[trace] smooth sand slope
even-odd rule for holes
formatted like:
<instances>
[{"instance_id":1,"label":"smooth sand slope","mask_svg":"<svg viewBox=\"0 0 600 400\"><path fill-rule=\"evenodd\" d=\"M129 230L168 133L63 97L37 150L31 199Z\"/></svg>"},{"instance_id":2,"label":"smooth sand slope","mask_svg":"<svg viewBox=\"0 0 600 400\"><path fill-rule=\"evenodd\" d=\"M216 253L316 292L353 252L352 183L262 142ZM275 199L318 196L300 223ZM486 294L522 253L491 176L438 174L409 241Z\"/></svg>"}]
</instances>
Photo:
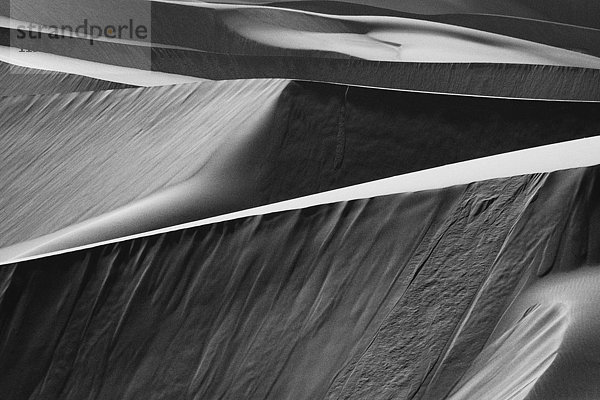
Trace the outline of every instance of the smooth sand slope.
<instances>
[{"instance_id":1,"label":"smooth sand slope","mask_svg":"<svg viewBox=\"0 0 600 400\"><path fill-rule=\"evenodd\" d=\"M166 187L179 183L193 176L200 176L218 167L253 135L257 121L274 102L287 83L283 81L238 81L152 88L50 95L9 97L1 100L3 135L1 179L2 242L6 244L53 231L59 226L64 226L107 212ZM211 208L211 194L220 193L214 188L224 182L243 191L243 182L235 180L235 175L226 175L222 181L206 174L207 183L200 183L207 198L204 205L208 212ZM217 207L218 211L227 204L227 191L222 191Z\"/></svg>"},{"instance_id":2,"label":"smooth sand slope","mask_svg":"<svg viewBox=\"0 0 600 400\"><path fill-rule=\"evenodd\" d=\"M415 171L486 156L597 135L600 131L600 104L490 99L418 94L329 85L260 80L194 84L179 86L45 96L14 97L3 100L5 133L3 141L5 167L1 168L3 225L1 239L6 246L44 235L131 204L134 213L121 213L114 224L102 224L101 235L93 228L88 235L78 235L71 246L114 238Z\"/></svg>"},{"instance_id":3,"label":"smooth sand slope","mask_svg":"<svg viewBox=\"0 0 600 400\"><path fill-rule=\"evenodd\" d=\"M98 399L210 398L383 399L391 397L421 399L464 398L484 387L486 398L544 399L560 381L559 395L596 393L596 381L569 377L574 370L585 370L589 376L599 373L591 352L599 345L590 324L594 319L594 307L575 307L596 295L581 273L596 275L595 269L579 270L584 265L598 265L599 167L582 169L501 179L438 190L338 203L218 223L2 267L0 271L0 369L7 372L0 377L0 387L7 399L42 397L76 399L92 396ZM498 370L498 355L512 360L506 378L518 370L517 379L506 382L494 375Z\"/></svg>"}]
</instances>

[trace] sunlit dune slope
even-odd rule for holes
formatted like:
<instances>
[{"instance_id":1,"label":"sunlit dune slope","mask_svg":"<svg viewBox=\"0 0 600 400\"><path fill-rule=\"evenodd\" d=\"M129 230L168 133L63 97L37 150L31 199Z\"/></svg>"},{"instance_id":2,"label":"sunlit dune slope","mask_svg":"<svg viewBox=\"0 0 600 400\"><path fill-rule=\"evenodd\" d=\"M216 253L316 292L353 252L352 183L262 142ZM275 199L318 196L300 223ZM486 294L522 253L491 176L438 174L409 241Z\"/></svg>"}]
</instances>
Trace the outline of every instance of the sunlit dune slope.
<instances>
[{"instance_id":1,"label":"sunlit dune slope","mask_svg":"<svg viewBox=\"0 0 600 400\"><path fill-rule=\"evenodd\" d=\"M600 56L600 29L524 17L496 14L466 13L436 14L416 14L388 9L341 1L301 1L270 2L269 6L289 8L335 15L359 15L366 16L371 15L403 17L437 22L465 27L504 35L593 55Z\"/></svg>"},{"instance_id":2,"label":"sunlit dune slope","mask_svg":"<svg viewBox=\"0 0 600 400\"><path fill-rule=\"evenodd\" d=\"M259 81L208 82L189 85L49 96L17 97L2 100L4 109L12 113L12 118L2 113L4 165L0 170L1 196L3 246L21 242L130 205L131 212L101 230L101 236L90 236L92 242L122 236L423 169L526 148L597 135L600 131L600 104L548 102L442 96L273 80Z\"/></svg>"},{"instance_id":3,"label":"sunlit dune slope","mask_svg":"<svg viewBox=\"0 0 600 400\"><path fill-rule=\"evenodd\" d=\"M220 149L225 148L232 154L252 136L260 119L274 103L287 83L283 81L237 81L220 83L214 82L176 86L82 93L11 97L0 100L2 125L2 165L0 169L2 228L1 240L4 244L17 242L108 211L190 178L205 167L222 163ZM233 187L238 181L230 181Z\"/></svg>"},{"instance_id":4,"label":"sunlit dune slope","mask_svg":"<svg viewBox=\"0 0 600 400\"><path fill-rule=\"evenodd\" d=\"M569 344L573 334L587 346L597 346L597 337L585 332L586 321L593 321L592 308L580 308L577 315L569 310L570 299L593 295L591 288L569 283L583 265L598 264L600 168L582 169L501 179L440 190L373 198L247 218L108 245L0 268L0 370L0 388L8 400L35 396L76 400L91 394L96 398L247 398L251 399L388 398L439 399L463 394L476 374L496 370L494 350L504 358L514 353L512 371L522 371L529 379L519 390L520 397L491 381L485 398L532 398L551 386L550 376L562 377L562 391L591 389L596 381L588 380L582 388L569 384L570 364L597 374L597 364L587 359L568 356L580 348ZM549 297L533 287L532 279L550 287Z\"/></svg>"}]
</instances>

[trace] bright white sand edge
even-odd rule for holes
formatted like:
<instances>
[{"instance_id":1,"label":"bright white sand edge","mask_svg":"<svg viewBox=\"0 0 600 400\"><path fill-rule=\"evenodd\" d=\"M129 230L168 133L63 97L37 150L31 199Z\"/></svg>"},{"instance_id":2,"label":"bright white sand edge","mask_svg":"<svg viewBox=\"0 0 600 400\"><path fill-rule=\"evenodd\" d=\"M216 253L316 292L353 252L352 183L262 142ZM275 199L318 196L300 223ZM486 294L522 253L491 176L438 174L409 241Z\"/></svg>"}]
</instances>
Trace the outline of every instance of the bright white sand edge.
<instances>
[{"instance_id":1,"label":"bright white sand edge","mask_svg":"<svg viewBox=\"0 0 600 400\"><path fill-rule=\"evenodd\" d=\"M113 82L147 87L191 83L205 81L206 79L188 76L131 68L89 61L40 52L22 52L18 49L0 45L0 61L13 65L41 70L60 72L79 75Z\"/></svg>"},{"instance_id":2,"label":"bright white sand edge","mask_svg":"<svg viewBox=\"0 0 600 400\"><path fill-rule=\"evenodd\" d=\"M105 217L101 216L26 242L0 249L0 264L5 264L54 255L143 237L252 216L305 208L318 205L410 192L437 189L491 179L561 170L595 165L600 164L600 136L532 148L443 166L307 196L177 225L116 238L66 247L60 245L63 240L71 243L78 237L78 233L93 224L101 226ZM131 211L143 216L144 212L134 203L109 213L112 221L120 212L125 219ZM169 199L169 188L160 196ZM154 205L144 205L152 210ZM51 251L46 250L51 246Z\"/></svg>"}]
</instances>

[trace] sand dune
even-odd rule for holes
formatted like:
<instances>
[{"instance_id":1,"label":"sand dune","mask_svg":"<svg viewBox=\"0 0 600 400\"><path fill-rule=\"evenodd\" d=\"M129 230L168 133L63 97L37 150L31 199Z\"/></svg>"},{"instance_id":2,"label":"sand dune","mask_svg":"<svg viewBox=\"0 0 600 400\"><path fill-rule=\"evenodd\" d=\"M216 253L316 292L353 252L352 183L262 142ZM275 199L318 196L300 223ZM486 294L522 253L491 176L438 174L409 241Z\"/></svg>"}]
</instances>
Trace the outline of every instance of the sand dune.
<instances>
[{"instance_id":1,"label":"sand dune","mask_svg":"<svg viewBox=\"0 0 600 400\"><path fill-rule=\"evenodd\" d=\"M192 48L197 50L236 55L258 55L298 54L302 51L313 57L335 58L336 54L380 61L431 62L485 62L560 65L594 68L600 67L599 58L581 53L502 35L432 21L398 17L368 16L337 16L270 7L229 6L200 3L163 0L155 3L167 3L172 5L169 13L155 12L156 17L152 21L151 43L133 40L100 38L98 45L107 46L112 42L111 51L118 53L120 57L114 57L113 62L133 66L151 62L149 45L160 47L166 45ZM50 40L46 38L52 31L47 28L34 29L36 39L22 38L13 30L27 31L28 23L15 21L13 17L8 24L11 28L11 44L47 52L61 51L60 46L69 46L82 56L92 57L91 49L80 48L79 43L86 40ZM185 13L196 14L194 20L203 19L205 24L184 23L175 29L161 24L168 14L180 15ZM28 21L39 24L45 17L33 15ZM130 49L129 53L119 50L123 45ZM526 37L536 39L543 36L539 34ZM67 32L71 39L74 34ZM191 14L183 19L191 19Z\"/></svg>"},{"instance_id":2,"label":"sand dune","mask_svg":"<svg viewBox=\"0 0 600 400\"><path fill-rule=\"evenodd\" d=\"M599 326L600 204L600 5L597 1L535 0L376 0L263 2L234 0L232 4L178 0L36 0L0 0L0 397L4 399L292 399L531 400L600 398L600 355ZM86 32L81 36L69 28L83 23Z\"/></svg>"},{"instance_id":3,"label":"sand dune","mask_svg":"<svg viewBox=\"0 0 600 400\"><path fill-rule=\"evenodd\" d=\"M2 241L15 243L25 238L53 231L60 227L107 212L166 187L182 182L201 171L208 174L211 165L217 166L236 153L235 141L242 145L244 139L253 135L253 119L269 107L287 83L282 81L253 81L198 84L84 93L5 98L1 100L4 109L11 112L3 113L3 152L1 209L3 214ZM228 184L237 185L240 181L232 180ZM208 198L215 190L206 190ZM219 208L228 204L222 199ZM210 210L208 200L204 206Z\"/></svg>"},{"instance_id":4,"label":"sand dune","mask_svg":"<svg viewBox=\"0 0 600 400\"><path fill-rule=\"evenodd\" d=\"M236 8L223 16L224 23L233 31L239 33L248 39L276 47L337 52L364 59L384 61L433 62L475 62L560 65L594 68L600 67L600 59L535 43L461 27L413 19L370 16L338 16L339 20L353 24L360 28L363 32L340 32L333 27L325 26L325 20L319 29L301 23L308 17L302 13L281 11L265 8ZM315 19L324 17L313 15ZM272 14L284 14L276 17Z\"/></svg>"},{"instance_id":5,"label":"sand dune","mask_svg":"<svg viewBox=\"0 0 600 400\"><path fill-rule=\"evenodd\" d=\"M5 183L0 197L5 218L1 237L5 246L34 238L106 213L156 193L158 199L131 205L137 212L105 229L101 240L91 233L92 242L186 222L374 180L476 158L597 135L600 130L599 104L469 98L386 91L338 86L270 80L266 81L208 82L189 85L62 95L10 98L3 100L13 113L11 119L2 121L6 133L3 137L5 153L0 180ZM47 203L49 196L58 200ZM37 118L18 117L26 114Z\"/></svg>"},{"instance_id":6,"label":"sand dune","mask_svg":"<svg viewBox=\"0 0 600 400\"><path fill-rule=\"evenodd\" d=\"M274 203L175 225L167 224L187 219L209 215L216 210L206 206L207 199L214 195L214 189L206 185L200 185L205 182L197 177L110 212L40 237L0 249L0 264L32 259L129 240L247 217L301 209L314 206L401 193L438 189L485 180L596 165L600 162L600 137L594 137L486 157L419 171ZM222 198L231 195L231 191L217 194ZM236 207L243 207L244 203L237 203Z\"/></svg>"},{"instance_id":7,"label":"sand dune","mask_svg":"<svg viewBox=\"0 0 600 400\"><path fill-rule=\"evenodd\" d=\"M393 16L430 21L459 26L521 39L593 55L600 56L600 30L596 28L586 27L525 17L491 14L470 13L464 14L457 13L447 14L415 14L359 4L340 1L286 1L278 3L268 3L269 6L289 8L335 15L353 15L366 16L370 15L387 16Z\"/></svg>"},{"instance_id":8,"label":"sand dune","mask_svg":"<svg viewBox=\"0 0 600 400\"><path fill-rule=\"evenodd\" d=\"M495 369L493 352L537 345L513 360L517 366L524 356L542 363L520 363L536 383L507 392L507 387L490 381L489 399L504 393L544 393L546 375L566 373L552 357L569 343L569 331L577 329L576 321L564 308L553 305L562 298L533 298L532 302L543 304L515 323L510 316L521 298L528 309L528 276L544 271L541 280L566 300L582 285L552 283L566 270L597 262L599 253L572 251L596 243L598 218L580 219L581 215L598 215L598 167L488 181L435 191L387 196L241 219L153 236L2 267L0 317L2 321L0 369L9 372L0 377L0 386L8 399L36 396L70 399L93 393L98 398L180 397L191 398L403 398L444 398L453 387L457 399L478 376L468 372L472 361L480 364L479 372ZM595 366L580 358L579 365L593 371ZM508 307L519 288L524 294ZM533 332L548 332L543 337L532 339ZM95 379L94 371L102 371L103 380ZM584 320L591 315L581 308ZM548 257L549 252L565 256Z\"/></svg>"},{"instance_id":9,"label":"sand dune","mask_svg":"<svg viewBox=\"0 0 600 400\"><path fill-rule=\"evenodd\" d=\"M150 2L151 37L144 41L108 39L98 40L91 47L88 38L51 39L49 33L41 33L39 38L18 40L19 46L36 50L32 63L69 64L64 58L61 62L43 53L124 67L150 70L211 79L278 78L343 83L421 91L534 98L599 100L600 58L585 53L600 55L596 48L596 31L561 26L560 32L539 22L532 22L532 28L517 38L496 34L516 30L513 19L505 23L496 18L494 33L455 25L468 25L479 29L489 24L473 15L474 21L454 25L408 18L361 16L337 16L269 7L222 5L191 2L162 2ZM52 21L51 16L41 15L21 4L22 21ZM11 19L7 33L13 47L17 33ZM78 14L65 11L65 15L76 20ZM469 18L445 16L451 20ZM172 23L173 19L179 21L175 29ZM553 31L553 35L544 34L545 30ZM264 63L264 57L269 57L269 63Z\"/></svg>"}]
</instances>

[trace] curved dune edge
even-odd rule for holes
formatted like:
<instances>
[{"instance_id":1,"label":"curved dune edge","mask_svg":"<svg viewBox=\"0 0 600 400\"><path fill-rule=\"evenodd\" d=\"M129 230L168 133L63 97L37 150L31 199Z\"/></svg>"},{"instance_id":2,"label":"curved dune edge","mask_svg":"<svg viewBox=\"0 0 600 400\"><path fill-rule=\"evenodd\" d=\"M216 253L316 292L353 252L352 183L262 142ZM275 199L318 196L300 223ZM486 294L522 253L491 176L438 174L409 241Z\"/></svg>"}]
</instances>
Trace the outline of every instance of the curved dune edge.
<instances>
[{"instance_id":1,"label":"curved dune edge","mask_svg":"<svg viewBox=\"0 0 600 400\"><path fill-rule=\"evenodd\" d=\"M143 237L252 216L305 208L318 205L382 196L399 193L424 191L498 178L591 166L600 163L600 136L507 153L448 165L294 199L159 229L140 232L139 226L160 225L162 220L168 220L180 210L188 208L197 200L191 194L199 182L191 180L114 211L30 241L0 249L0 264L6 264L55 255Z\"/></svg>"},{"instance_id":2,"label":"curved dune edge","mask_svg":"<svg viewBox=\"0 0 600 400\"><path fill-rule=\"evenodd\" d=\"M40 52L30 53L21 53L16 49L5 46L0 46L0 61L13 65L40 70L61 72L129 85L149 87L191 83L204 81L207 79L183 75L125 67L62 56L54 54Z\"/></svg>"},{"instance_id":3,"label":"curved dune edge","mask_svg":"<svg viewBox=\"0 0 600 400\"><path fill-rule=\"evenodd\" d=\"M272 23L265 17L269 9L238 9L223 16L223 21L230 29L248 39L273 47L302 50L315 50L340 53L359 58L376 61L420 62L443 63L502 63L569 66L587 68L600 68L600 59L593 56L501 35L473 29L433 22L398 17L356 16L348 16L328 17L334 20L364 25L365 33L351 32L313 32L294 27L293 20L286 28L276 22ZM184 3L168 0L160 0L175 4ZM326 16L317 14L320 18Z\"/></svg>"},{"instance_id":4,"label":"curved dune edge","mask_svg":"<svg viewBox=\"0 0 600 400\"><path fill-rule=\"evenodd\" d=\"M489 341L498 341L504 331L522 315L538 305L548 308L561 307L569 323L564 328L563 339L558 347L549 341L555 332L549 330L531 338L541 342L542 346L555 348L553 362L536 381L535 390L526 398L530 400L538 400L550 398L594 398L598 389L589 383L595 382L596 370L598 365L600 345L597 339L597 333L600 328L600 321L597 305L600 300L600 295L597 289L600 282L600 268L593 262L570 271L554 271L547 276L532 278L536 271L529 271L529 278L525 288L520 290L504 313L491 336ZM531 355L531 351L526 347L523 356Z\"/></svg>"},{"instance_id":5,"label":"curved dune edge","mask_svg":"<svg viewBox=\"0 0 600 400\"><path fill-rule=\"evenodd\" d=\"M566 306L559 303L553 304L534 304L499 337L484 348L463 377L457 384L447 399L452 400L463 400L479 398L485 398L491 400L501 400L505 399L518 400L525 399L538 381L549 368L556 358L561 348L564 336L569 326L569 312Z\"/></svg>"}]
</instances>

